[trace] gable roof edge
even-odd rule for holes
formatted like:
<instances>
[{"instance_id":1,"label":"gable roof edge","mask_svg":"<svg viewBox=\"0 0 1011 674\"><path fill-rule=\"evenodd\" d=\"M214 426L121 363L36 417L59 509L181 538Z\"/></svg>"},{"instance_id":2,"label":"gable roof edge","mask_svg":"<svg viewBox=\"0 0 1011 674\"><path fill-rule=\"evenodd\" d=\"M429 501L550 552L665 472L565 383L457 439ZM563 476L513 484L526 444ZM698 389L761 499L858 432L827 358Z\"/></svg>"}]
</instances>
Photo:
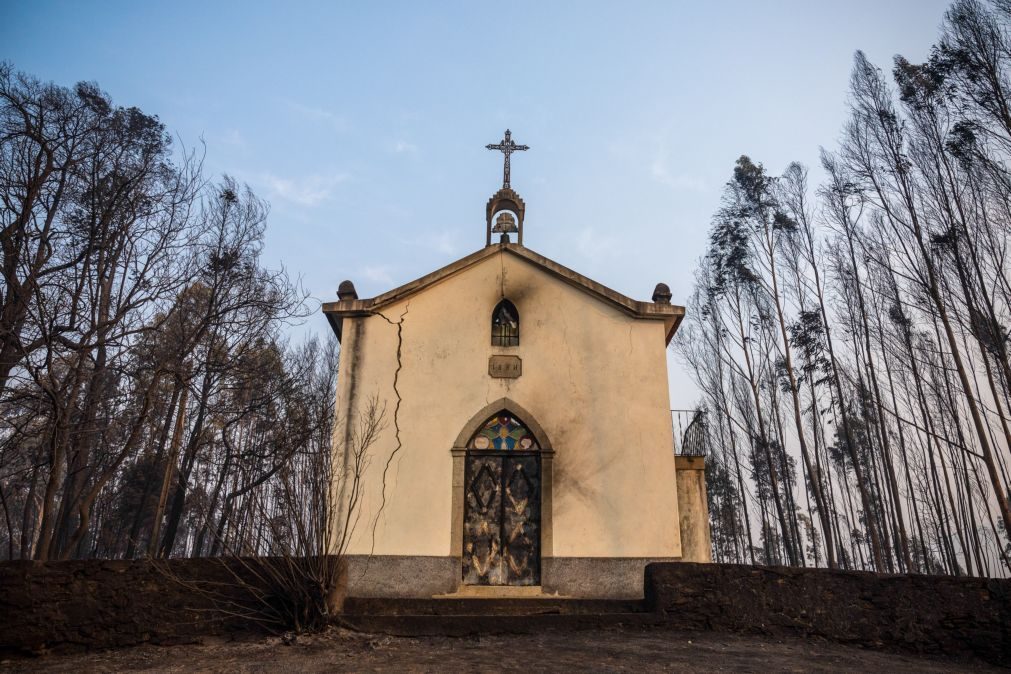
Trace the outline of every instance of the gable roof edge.
<instances>
[{"instance_id":1,"label":"gable roof edge","mask_svg":"<svg viewBox=\"0 0 1011 674\"><path fill-rule=\"evenodd\" d=\"M666 343L670 341L682 321L685 311L683 306L664 303L637 301L601 284L523 246L512 243L500 243L487 246L426 275L369 299L353 299L324 303L322 309L340 340L341 330L337 327L343 317L370 315L395 302L415 294L478 263L492 255L509 253L527 261L572 286L587 293L635 318L651 320L663 320L666 325Z\"/></svg>"}]
</instances>

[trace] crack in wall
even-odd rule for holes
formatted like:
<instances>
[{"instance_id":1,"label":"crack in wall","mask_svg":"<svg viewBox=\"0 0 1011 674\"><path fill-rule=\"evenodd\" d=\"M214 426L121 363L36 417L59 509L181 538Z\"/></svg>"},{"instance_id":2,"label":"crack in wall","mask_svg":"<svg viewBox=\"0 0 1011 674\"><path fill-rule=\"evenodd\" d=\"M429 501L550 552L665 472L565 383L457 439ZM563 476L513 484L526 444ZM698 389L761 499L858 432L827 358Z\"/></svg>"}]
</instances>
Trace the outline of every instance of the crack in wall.
<instances>
[{"instance_id":1,"label":"crack in wall","mask_svg":"<svg viewBox=\"0 0 1011 674\"><path fill-rule=\"evenodd\" d=\"M387 478L388 472L396 455L401 451L402 447L401 429L399 423L399 414L402 402L402 398L399 388L399 380L402 367L403 325L409 310L409 301L398 320L394 321L378 310L373 313L382 318L388 323L397 327L397 348L396 353L397 365L394 373L393 388L396 399L393 418L395 433L396 445L387 460L382 474L381 489L381 501L380 506L376 513L372 529L372 539L369 557L374 554L376 532L378 521L386 506Z\"/></svg>"}]
</instances>

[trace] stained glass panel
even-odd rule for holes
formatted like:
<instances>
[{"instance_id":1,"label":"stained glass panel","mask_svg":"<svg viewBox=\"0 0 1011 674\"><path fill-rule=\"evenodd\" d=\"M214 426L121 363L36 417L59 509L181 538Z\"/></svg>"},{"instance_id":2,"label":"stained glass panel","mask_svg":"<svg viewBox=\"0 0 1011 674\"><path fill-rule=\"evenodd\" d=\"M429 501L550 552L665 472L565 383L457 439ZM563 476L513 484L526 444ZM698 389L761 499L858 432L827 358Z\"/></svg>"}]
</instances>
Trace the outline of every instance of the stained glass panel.
<instances>
[{"instance_id":1,"label":"stained glass panel","mask_svg":"<svg viewBox=\"0 0 1011 674\"><path fill-rule=\"evenodd\" d=\"M534 450L539 448L534 436L523 423L504 410L490 418L473 437L469 446L474 449L495 450Z\"/></svg>"}]
</instances>

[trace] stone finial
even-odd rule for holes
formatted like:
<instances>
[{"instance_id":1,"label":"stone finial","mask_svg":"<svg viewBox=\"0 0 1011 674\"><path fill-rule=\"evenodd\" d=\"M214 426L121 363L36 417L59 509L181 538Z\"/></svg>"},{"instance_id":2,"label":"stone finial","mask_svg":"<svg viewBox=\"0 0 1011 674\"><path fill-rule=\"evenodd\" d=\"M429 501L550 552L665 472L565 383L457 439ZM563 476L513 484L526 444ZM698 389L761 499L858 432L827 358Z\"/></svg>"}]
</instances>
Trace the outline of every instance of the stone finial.
<instances>
[{"instance_id":1,"label":"stone finial","mask_svg":"<svg viewBox=\"0 0 1011 674\"><path fill-rule=\"evenodd\" d=\"M656 286L652 296L653 303L671 304L672 294L668 285L664 283L658 283Z\"/></svg>"},{"instance_id":2,"label":"stone finial","mask_svg":"<svg viewBox=\"0 0 1011 674\"><path fill-rule=\"evenodd\" d=\"M339 285L337 293L339 300L343 301L346 300L357 300L358 296L356 290L352 281L348 280L344 280Z\"/></svg>"}]
</instances>

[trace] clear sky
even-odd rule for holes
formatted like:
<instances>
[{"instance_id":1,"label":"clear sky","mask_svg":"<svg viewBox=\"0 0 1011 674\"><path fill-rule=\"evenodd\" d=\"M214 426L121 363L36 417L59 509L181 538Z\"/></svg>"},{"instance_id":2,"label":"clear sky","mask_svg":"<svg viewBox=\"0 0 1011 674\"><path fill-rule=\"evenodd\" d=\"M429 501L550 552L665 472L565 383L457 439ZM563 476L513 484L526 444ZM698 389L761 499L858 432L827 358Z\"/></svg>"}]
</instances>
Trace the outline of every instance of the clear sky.
<instances>
[{"instance_id":1,"label":"clear sky","mask_svg":"<svg viewBox=\"0 0 1011 674\"><path fill-rule=\"evenodd\" d=\"M671 285L675 303L687 301L695 262L704 250L709 222L738 155L747 154L777 174L793 159L813 166L820 146L833 147L844 119L847 84L854 49L886 69L896 53L915 61L925 59L947 4L941 0L901 0L685 2L210 2L51 2L43 0L0 0L0 58L36 76L68 86L79 80L97 81L118 104L137 106L158 116L189 146L205 140L210 174L231 173L273 204L265 253L269 265L285 264L320 301L334 299L339 281L350 277L364 298L413 279L484 246L484 203L501 183L501 154L483 147L500 140L506 127L531 150L514 155L512 185L526 201L525 245L635 299L648 299L658 280ZM672 407L692 407L697 394L675 356L670 356ZM300 329L328 330L321 315Z\"/></svg>"}]
</instances>

